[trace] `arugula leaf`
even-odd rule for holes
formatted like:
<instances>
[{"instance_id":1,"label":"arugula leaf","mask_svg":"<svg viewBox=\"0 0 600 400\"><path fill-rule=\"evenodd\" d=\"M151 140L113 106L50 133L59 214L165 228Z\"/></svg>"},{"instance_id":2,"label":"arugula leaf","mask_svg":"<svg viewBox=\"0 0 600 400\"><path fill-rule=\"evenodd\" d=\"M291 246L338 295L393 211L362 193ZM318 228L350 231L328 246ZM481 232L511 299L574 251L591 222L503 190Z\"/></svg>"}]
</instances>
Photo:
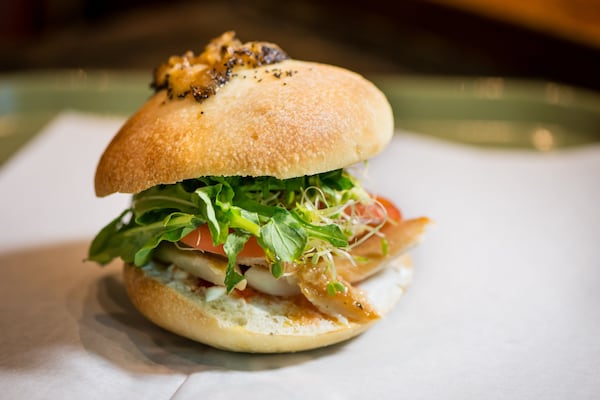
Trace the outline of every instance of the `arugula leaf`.
<instances>
[{"instance_id":1,"label":"arugula leaf","mask_svg":"<svg viewBox=\"0 0 600 400\"><path fill-rule=\"evenodd\" d=\"M260 223L258 214L244 210L245 209L235 206L231 206L228 211L228 218L230 222L230 227L240 229L255 236L260 236Z\"/></svg>"},{"instance_id":2,"label":"arugula leaf","mask_svg":"<svg viewBox=\"0 0 600 400\"><path fill-rule=\"evenodd\" d=\"M226 271L225 282L226 288L228 293L232 291L235 286L240 282L246 278L237 272L235 268L237 256L251 236L246 233L234 232L229 234L226 240L223 248L228 258L228 263Z\"/></svg>"},{"instance_id":3,"label":"arugula leaf","mask_svg":"<svg viewBox=\"0 0 600 400\"><path fill-rule=\"evenodd\" d=\"M132 206L136 221L140 224L150 223L163 218L170 213L176 211L189 214L197 214L199 211L199 205L192 193L187 192L181 184L174 184L172 185L159 185L146 190L133 196L132 201ZM158 213L158 218L154 217Z\"/></svg>"},{"instance_id":4,"label":"arugula leaf","mask_svg":"<svg viewBox=\"0 0 600 400\"><path fill-rule=\"evenodd\" d=\"M314 176L320 181L317 185L320 187L326 187L337 191L348 190L352 189L355 186L353 180L341 169L331 171L321 174Z\"/></svg>"},{"instance_id":5,"label":"arugula leaf","mask_svg":"<svg viewBox=\"0 0 600 400\"><path fill-rule=\"evenodd\" d=\"M324 240L336 247L344 247L348 246L348 238L344 234L338 225L333 224L323 225L317 225L311 224L302 218L298 212L292 212L291 214L307 233L310 236Z\"/></svg>"},{"instance_id":6,"label":"arugula leaf","mask_svg":"<svg viewBox=\"0 0 600 400\"><path fill-rule=\"evenodd\" d=\"M115 239L120 231L124 230L129 224L124 220L133 213L132 209L127 209L102 229L93 240L88 251L88 255L87 259L98 263L104 265L121 255L120 248L117 244Z\"/></svg>"},{"instance_id":7,"label":"arugula leaf","mask_svg":"<svg viewBox=\"0 0 600 400\"><path fill-rule=\"evenodd\" d=\"M138 225L133 219L125 223L125 218L128 214L132 214L132 210L128 209L99 232L89 249L88 260L97 262L103 265L107 264L115 258L120 257L126 262L141 266L149 262L151 251L162 241L176 242L201 225L204 221L192 215L178 212L168 215L164 220L145 225Z\"/></svg>"},{"instance_id":8,"label":"arugula leaf","mask_svg":"<svg viewBox=\"0 0 600 400\"><path fill-rule=\"evenodd\" d=\"M216 245L222 243L220 240L221 236L222 228L220 223L216 216L215 210L213 206L211 198L208 192L210 188L200 188L195 191L195 193L202 202L203 203L204 211L213 242ZM226 230L226 225L222 227Z\"/></svg>"},{"instance_id":9,"label":"arugula leaf","mask_svg":"<svg viewBox=\"0 0 600 400\"><path fill-rule=\"evenodd\" d=\"M176 242L205 222L192 215L183 213L172 213L160 222L138 227L124 233L124 241L129 240L136 245L137 249L133 256L133 263L139 267L150 261L151 252L158 246L161 241ZM124 260L128 262L132 261Z\"/></svg>"},{"instance_id":10,"label":"arugula leaf","mask_svg":"<svg viewBox=\"0 0 600 400\"><path fill-rule=\"evenodd\" d=\"M303 254L307 241L307 237L306 233L302 227L292 215L287 210L279 209L274 214L272 218L264 225L260 229L260 235L258 239L259 245L265 249L265 253L274 261L281 262L292 262L298 259Z\"/></svg>"}]
</instances>

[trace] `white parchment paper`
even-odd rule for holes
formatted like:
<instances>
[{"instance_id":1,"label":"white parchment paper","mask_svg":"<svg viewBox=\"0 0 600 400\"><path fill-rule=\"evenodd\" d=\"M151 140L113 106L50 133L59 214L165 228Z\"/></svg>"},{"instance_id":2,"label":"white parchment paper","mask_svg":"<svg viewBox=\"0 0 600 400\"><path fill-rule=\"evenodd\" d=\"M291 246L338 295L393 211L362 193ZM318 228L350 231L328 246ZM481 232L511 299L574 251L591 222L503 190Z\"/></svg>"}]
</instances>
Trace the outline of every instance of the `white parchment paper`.
<instances>
[{"instance_id":1,"label":"white parchment paper","mask_svg":"<svg viewBox=\"0 0 600 400\"><path fill-rule=\"evenodd\" d=\"M370 163L366 186L396 201L406 217L426 215L437 221L423 244L413 252L415 268L414 284L389 317L355 340L325 349L297 354L253 355L226 353L183 339L155 327L137 313L124 293L118 262L103 268L83 261L91 237L127 205L128 196L119 195L97 200L93 193L93 173L100 154L123 120L72 113L63 113L0 170L0 272L0 393L2 398L219 399L321 398L500 399L513 398L580 399L595 398L600 392L600 262L598 255L600 232L600 146L548 153L479 149L401 132L382 155Z\"/></svg>"}]
</instances>

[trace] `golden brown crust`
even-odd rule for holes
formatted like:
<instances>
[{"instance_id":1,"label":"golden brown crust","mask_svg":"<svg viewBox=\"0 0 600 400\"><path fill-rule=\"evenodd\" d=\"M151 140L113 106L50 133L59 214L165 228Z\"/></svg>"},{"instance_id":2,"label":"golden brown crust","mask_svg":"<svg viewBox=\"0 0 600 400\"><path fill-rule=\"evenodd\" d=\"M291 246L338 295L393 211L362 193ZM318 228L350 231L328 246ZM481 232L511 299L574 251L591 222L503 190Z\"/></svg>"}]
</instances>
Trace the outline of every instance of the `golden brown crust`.
<instances>
[{"instance_id":1,"label":"golden brown crust","mask_svg":"<svg viewBox=\"0 0 600 400\"><path fill-rule=\"evenodd\" d=\"M372 320L365 323L356 323L330 317L319 312L300 295L296 300L258 294L247 297L240 297L224 295L215 300L207 301L206 288L191 286L170 276L168 270L155 265L140 268L125 263L124 276L127 292L135 307L152 322L174 333L217 348L241 352L264 353L294 352L322 347L347 340L362 333L376 321ZM395 264L390 266L388 273L377 277L370 284L372 289L380 294L381 298L375 300L382 315L386 314L398 300L408 284L406 273L411 267L408 255L394 260Z\"/></svg>"},{"instance_id":2,"label":"golden brown crust","mask_svg":"<svg viewBox=\"0 0 600 400\"><path fill-rule=\"evenodd\" d=\"M209 175L274 176L282 179L318 173L344 167L374 156L390 141L393 131L393 119L390 106L385 97L374 85L355 73L332 66L292 60L287 60L274 65L234 71L236 75L213 96L200 103L189 96L183 99L168 99L166 90L159 91L122 127L103 155L96 171L95 187L97 195L103 196L116 192L135 193L156 185Z\"/></svg>"}]
</instances>

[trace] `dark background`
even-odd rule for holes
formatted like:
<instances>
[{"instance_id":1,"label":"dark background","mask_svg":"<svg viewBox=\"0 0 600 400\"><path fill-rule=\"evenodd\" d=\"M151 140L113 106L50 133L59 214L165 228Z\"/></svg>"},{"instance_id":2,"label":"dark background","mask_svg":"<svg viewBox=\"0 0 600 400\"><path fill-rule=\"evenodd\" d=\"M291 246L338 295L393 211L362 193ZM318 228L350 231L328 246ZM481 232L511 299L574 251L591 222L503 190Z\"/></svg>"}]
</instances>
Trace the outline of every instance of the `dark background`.
<instances>
[{"instance_id":1,"label":"dark background","mask_svg":"<svg viewBox=\"0 0 600 400\"><path fill-rule=\"evenodd\" d=\"M600 91L600 40L584 41L454 7L443 2L406 0L393 3L355 0L335 1L303 0L288 2L266 0L251 2L231 1L51 0L3 0L0 5L0 72L63 68L102 69L151 69L172 54L179 54L189 49L200 52L208 40L227 30L236 30L241 41L264 40L276 42L294 58L338 64L365 74L393 73L476 76L501 76L553 81Z\"/></svg>"}]
</instances>

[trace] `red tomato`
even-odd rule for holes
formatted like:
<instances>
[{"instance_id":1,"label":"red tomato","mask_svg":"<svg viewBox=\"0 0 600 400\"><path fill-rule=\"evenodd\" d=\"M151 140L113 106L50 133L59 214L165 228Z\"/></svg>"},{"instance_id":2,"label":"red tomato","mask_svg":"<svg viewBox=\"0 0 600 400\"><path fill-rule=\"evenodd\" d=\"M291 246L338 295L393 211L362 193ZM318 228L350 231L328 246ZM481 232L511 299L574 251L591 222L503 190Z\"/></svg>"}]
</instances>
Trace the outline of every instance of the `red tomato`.
<instances>
[{"instance_id":1,"label":"red tomato","mask_svg":"<svg viewBox=\"0 0 600 400\"><path fill-rule=\"evenodd\" d=\"M400 210L389 200L383 197L377 196L376 195L376 200L378 200L384 207L387 211L387 214L390 219L394 221L399 222L402 220L402 215Z\"/></svg>"},{"instance_id":2,"label":"red tomato","mask_svg":"<svg viewBox=\"0 0 600 400\"><path fill-rule=\"evenodd\" d=\"M221 255L226 255L223 248L223 245L214 246L210 232L207 224L204 224L180 240L185 244L200 250ZM264 251L258 244L256 237L251 236L239 254L240 257L264 257L265 255Z\"/></svg>"},{"instance_id":3,"label":"red tomato","mask_svg":"<svg viewBox=\"0 0 600 400\"><path fill-rule=\"evenodd\" d=\"M385 219L386 215L380 206L376 204L371 205L367 206L359 204L354 209L358 217L362 217L373 220L375 224ZM401 221L402 217L400 210L390 201L384 197L376 196L375 195L375 199L384 207L387 212L387 217L392 220L397 222Z\"/></svg>"}]
</instances>

